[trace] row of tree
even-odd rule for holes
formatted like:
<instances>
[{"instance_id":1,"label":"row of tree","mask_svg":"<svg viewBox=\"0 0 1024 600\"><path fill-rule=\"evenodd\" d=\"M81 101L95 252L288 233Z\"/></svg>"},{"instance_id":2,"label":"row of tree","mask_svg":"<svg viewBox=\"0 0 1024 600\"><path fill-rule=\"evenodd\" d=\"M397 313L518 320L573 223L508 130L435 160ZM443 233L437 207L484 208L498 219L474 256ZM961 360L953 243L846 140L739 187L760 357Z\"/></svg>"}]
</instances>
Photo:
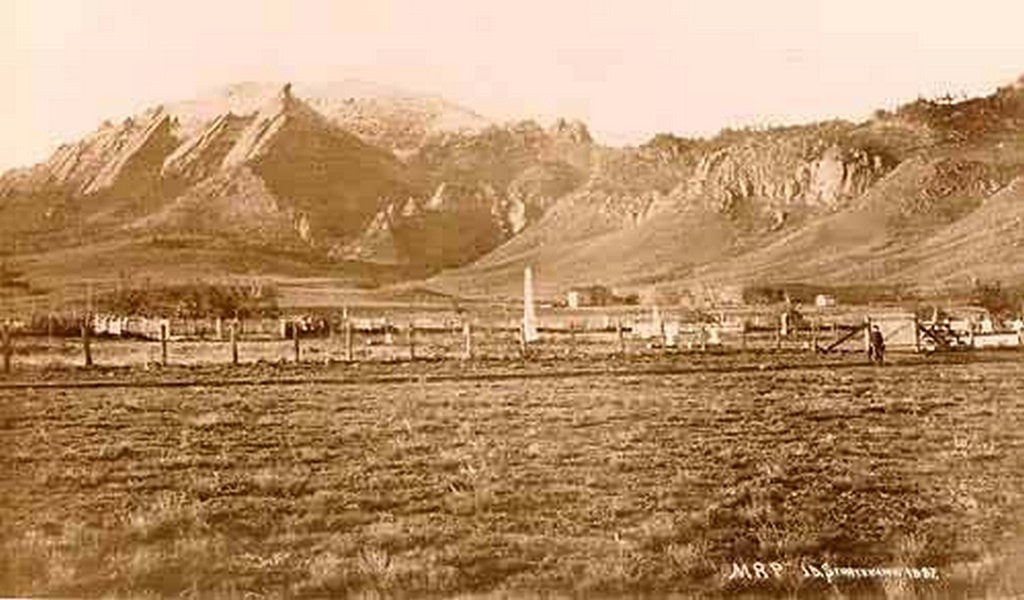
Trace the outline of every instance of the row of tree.
<instances>
[{"instance_id":1,"label":"row of tree","mask_svg":"<svg viewBox=\"0 0 1024 600\"><path fill-rule=\"evenodd\" d=\"M749 305L769 305L781 303L813 304L818 294L829 294L842 304L903 303L928 304L934 297L922 295L906 285L874 285L820 286L798 283L771 285L751 285L743 288L742 294L743 302ZM1005 286L997 281L974 280L969 289L950 294L949 300L986 309L995 318L1005 318L1019 315L1024 308L1024 286Z\"/></svg>"},{"instance_id":2,"label":"row of tree","mask_svg":"<svg viewBox=\"0 0 1024 600\"><path fill-rule=\"evenodd\" d=\"M102 295L96 298L96 309L120 314L143 315L161 315L188 318L217 317L228 318L277 317L280 313L278 302L279 294L276 286L256 282L240 283L219 283L195 282L191 283L154 286L120 286L115 290Z\"/></svg>"}]
</instances>

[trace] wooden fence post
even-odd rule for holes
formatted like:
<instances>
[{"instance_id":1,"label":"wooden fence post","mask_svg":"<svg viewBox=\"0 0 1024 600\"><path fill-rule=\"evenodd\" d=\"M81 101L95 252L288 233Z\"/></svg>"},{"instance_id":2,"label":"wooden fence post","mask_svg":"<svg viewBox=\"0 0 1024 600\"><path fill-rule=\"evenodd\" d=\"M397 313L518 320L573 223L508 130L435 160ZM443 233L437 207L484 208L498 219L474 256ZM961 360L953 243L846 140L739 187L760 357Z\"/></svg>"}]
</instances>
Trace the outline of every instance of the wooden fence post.
<instances>
[{"instance_id":1,"label":"wooden fence post","mask_svg":"<svg viewBox=\"0 0 1024 600\"><path fill-rule=\"evenodd\" d=\"M293 320L292 325L293 351L294 357L294 362L297 364L301 362L300 337L300 332L299 323Z\"/></svg>"},{"instance_id":2,"label":"wooden fence post","mask_svg":"<svg viewBox=\"0 0 1024 600\"><path fill-rule=\"evenodd\" d=\"M816 354L818 350L818 322L816 317L812 319L811 330L811 342L809 350L812 354Z\"/></svg>"},{"instance_id":3,"label":"wooden fence post","mask_svg":"<svg viewBox=\"0 0 1024 600\"><path fill-rule=\"evenodd\" d=\"M82 324L81 332L83 344L84 358L84 363L86 367L93 367L93 360L91 350L91 340L92 326L91 317L86 316Z\"/></svg>"},{"instance_id":4,"label":"wooden fence post","mask_svg":"<svg viewBox=\"0 0 1024 600\"><path fill-rule=\"evenodd\" d=\"M487 348L493 344L496 336L495 331L495 324L491 321L487 321L480 327L483 339L480 345L481 351L474 356L487 356Z\"/></svg>"},{"instance_id":5,"label":"wooden fence post","mask_svg":"<svg viewBox=\"0 0 1024 600\"><path fill-rule=\"evenodd\" d=\"M865 352L870 359L871 356L871 333L872 325L871 320L869 316L865 316L864 321L864 342Z\"/></svg>"},{"instance_id":6,"label":"wooden fence post","mask_svg":"<svg viewBox=\"0 0 1024 600\"><path fill-rule=\"evenodd\" d=\"M11 361L13 350L10 327L9 323L5 321L0 328L0 336L2 344L3 364L3 373L10 373L11 367Z\"/></svg>"},{"instance_id":7,"label":"wooden fence post","mask_svg":"<svg viewBox=\"0 0 1024 600\"><path fill-rule=\"evenodd\" d=\"M345 320L345 359L348 363L353 361L353 326L351 320L346 317Z\"/></svg>"},{"instance_id":8,"label":"wooden fence post","mask_svg":"<svg viewBox=\"0 0 1024 600\"><path fill-rule=\"evenodd\" d=\"M236 319L231 322L229 330L232 359L232 364L237 366L239 362L238 343L238 321Z\"/></svg>"},{"instance_id":9,"label":"wooden fence post","mask_svg":"<svg viewBox=\"0 0 1024 600\"><path fill-rule=\"evenodd\" d=\"M575 357L577 353L577 345L576 328L576 324L574 320L570 320L569 323L570 347L570 356Z\"/></svg>"},{"instance_id":10,"label":"wooden fence post","mask_svg":"<svg viewBox=\"0 0 1024 600\"><path fill-rule=\"evenodd\" d=\"M412 362L416 359L415 346L415 324L413 320L410 320L407 331L407 341L409 353L409 358Z\"/></svg>"},{"instance_id":11,"label":"wooden fence post","mask_svg":"<svg viewBox=\"0 0 1024 600\"><path fill-rule=\"evenodd\" d=\"M619 352L620 356L625 357L626 355L626 347L625 342L624 331L622 326L621 319L616 321L616 332L618 340L618 344Z\"/></svg>"},{"instance_id":12,"label":"wooden fence post","mask_svg":"<svg viewBox=\"0 0 1024 600\"><path fill-rule=\"evenodd\" d=\"M707 348L707 337L706 326L702 323L699 330L700 340L700 348L701 352L706 352Z\"/></svg>"},{"instance_id":13,"label":"wooden fence post","mask_svg":"<svg viewBox=\"0 0 1024 600\"><path fill-rule=\"evenodd\" d=\"M472 335L472 327L470 322L466 321L463 325L464 349L463 356L464 360L472 360L473 356Z\"/></svg>"},{"instance_id":14,"label":"wooden fence post","mask_svg":"<svg viewBox=\"0 0 1024 600\"><path fill-rule=\"evenodd\" d=\"M168 362L168 335L169 335L167 323L160 323L161 362L162 366L167 366Z\"/></svg>"},{"instance_id":15,"label":"wooden fence post","mask_svg":"<svg viewBox=\"0 0 1024 600\"><path fill-rule=\"evenodd\" d=\"M913 326L914 344L915 352L920 352L921 350L920 335L918 319L915 313L913 320Z\"/></svg>"}]
</instances>

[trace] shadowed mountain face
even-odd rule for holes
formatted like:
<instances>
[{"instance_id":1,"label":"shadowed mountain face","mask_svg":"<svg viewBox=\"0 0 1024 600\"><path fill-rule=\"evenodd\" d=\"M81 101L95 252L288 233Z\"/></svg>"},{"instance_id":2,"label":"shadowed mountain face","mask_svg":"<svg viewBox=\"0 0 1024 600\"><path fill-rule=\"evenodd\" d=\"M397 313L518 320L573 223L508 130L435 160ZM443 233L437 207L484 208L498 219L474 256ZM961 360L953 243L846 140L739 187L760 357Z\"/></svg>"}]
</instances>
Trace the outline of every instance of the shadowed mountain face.
<instances>
[{"instance_id":1,"label":"shadowed mountain face","mask_svg":"<svg viewBox=\"0 0 1024 600\"><path fill-rule=\"evenodd\" d=\"M208 273L257 272L284 277L340 274L386 272L386 279L430 276L434 289L466 296L517 295L523 267L533 265L541 295L561 294L569 285L604 284L624 290L684 293L688 290L786 282L904 284L925 288L960 285L981 277L1022 283L1019 181L1024 174L1024 92L1019 84L964 102L918 101L863 123L832 122L765 130L727 130L712 139L690 140L662 134L640 147L610 148L595 143L583 123L560 121L545 129L530 121L498 125L445 101L358 82L325 85L239 84L195 100L165 105L99 129L85 139L60 147L47 162L0 176L0 240L28 274L53 283L110 272L107 261L87 257L132 254L132 270L152 276L187 270L195 256L211 257L201 270ZM260 259L285 252L289 260Z\"/></svg>"},{"instance_id":2,"label":"shadowed mountain face","mask_svg":"<svg viewBox=\"0 0 1024 600\"><path fill-rule=\"evenodd\" d=\"M473 113L439 99L414 96L368 84L351 82L329 86L266 86L258 83L233 86L208 98L158 107L117 125L105 124L88 138L61 147L49 160L32 168L9 172L0 179L0 226L14 251L29 253L112 242L143 244L157 238L165 248L169 244L242 253L262 247L306 254L309 261L327 269L345 269L355 261L391 267L409 267L414 274L463 265L487 253L539 217L545 207L585 177L566 157L584 154L592 141L581 124L546 131L530 123L496 127ZM300 99L295 90L332 95ZM156 273L167 265L153 265Z\"/></svg>"},{"instance_id":3,"label":"shadowed mountain face","mask_svg":"<svg viewBox=\"0 0 1024 600\"><path fill-rule=\"evenodd\" d=\"M241 226L248 236L270 234L276 244L291 241L316 249L357 236L377 211L389 201L416 193L417 188L392 153L364 142L335 125L292 95L288 86L249 117L220 116L164 160L161 173L171 190L183 192L160 212L131 225L138 230L158 229L172 235L184 220L191 220L193 233L238 233Z\"/></svg>"}]
</instances>

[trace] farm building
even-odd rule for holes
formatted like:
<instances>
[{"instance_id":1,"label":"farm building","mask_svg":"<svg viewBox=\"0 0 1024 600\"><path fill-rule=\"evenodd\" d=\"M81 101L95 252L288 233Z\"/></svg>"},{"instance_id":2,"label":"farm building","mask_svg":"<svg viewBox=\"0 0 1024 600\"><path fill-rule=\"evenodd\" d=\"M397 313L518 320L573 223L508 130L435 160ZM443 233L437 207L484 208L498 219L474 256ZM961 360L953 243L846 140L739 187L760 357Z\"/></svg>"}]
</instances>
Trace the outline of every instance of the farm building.
<instances>
[{"instance_id":1,"label":"farm building","mask_svg":"<svg viewBox=\"0 0 1024 600\"><path fill-rule=\"evenodd\" d=\"M974 307L958 307L947 311L944 321L950 329L961 334L978 333L994 333L996 329L996 323L987 309ZM934 322L939 315L935 314L932 319Z\"/></svg>"},{"instance_id":2,"label":"farm building","mask_svg":"<svg viewBox=\"0 0 1024 600\"><path fill-rule=\"evenodd\" d=\"M609 288L599 285L593 285L589 286L572 287L567 294L567 304L569 308L578 308L586 306L605 306L618 303L620 300Z\"/></svg>"}]
</instances>

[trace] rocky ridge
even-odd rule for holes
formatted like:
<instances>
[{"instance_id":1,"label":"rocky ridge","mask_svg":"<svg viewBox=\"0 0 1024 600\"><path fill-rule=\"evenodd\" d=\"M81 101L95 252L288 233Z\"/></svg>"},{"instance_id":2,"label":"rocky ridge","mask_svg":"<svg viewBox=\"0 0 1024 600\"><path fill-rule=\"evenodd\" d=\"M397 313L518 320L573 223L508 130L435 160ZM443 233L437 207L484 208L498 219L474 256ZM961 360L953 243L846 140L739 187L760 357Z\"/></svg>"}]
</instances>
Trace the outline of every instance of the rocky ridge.
<instances>
[{"instance_id":1,"label":"rocky ridge","mask_svg":"<svg viewBox=\"0 0 1024 600\"><path fill-rule=\"evenodd\" d=\"M414 265L419 273L440 273L429 285L463 295L515 293L523 266L534 265L542 292L556 294L573 284L604 283L627 289L779 280L914 279L913 265L930 261L917 253L955 246L953 229L961 223L989 223L972 217L1024 173L1024 89L1012 85L984 98L961 101L918 101L858 124L838 121L803 126L725 131L711 139L687 139L664 133L637 147L612 148L597 143L581 121L559 120L546 128L530 120L496 125L442 100L346 83L329 95L311 95L310 86L243 84L199 100L163 105L115 124L106 123L88 138L61 147L46 163L0 176L0 207L4 231L24 246L45 247L149 236L230 239L239 252L252 245L289 249L319 264ZM977 268L975 256L948 277ZM979 242L979 246L1007 249L1014 244Z\"/></svg>"},{"instance_id":2,"label":"rocky ridge","mask_svg":"<svg viewBox=\"0 0 1024 600\"><path fill-rule=\"evenodd\" d=\"M108 124L81 141L61 147L50 160L31 169L9 172L0 179L0 195L25 211L28 197L50 198L69 218L89 225L93 238L107 239L128 234L229 236L242 242L294 247L336 259L389 263L416 263L427 268L458 266L476 259L517 233L584 177L568 155L593 142L584 125L561 120L548 132L531 122L487 126L473 114L437 99L399 96L304 100L289 83L267 97L261 85L233 86L215 99L158 107L116 125ZM382 147L365 141L401 129L402 136L387 134L396 147ZM403 148L415 150L403 160L396 155ZM352 126L364 134L358 136L338 123Z\"/></svg>"}]
</instances>

